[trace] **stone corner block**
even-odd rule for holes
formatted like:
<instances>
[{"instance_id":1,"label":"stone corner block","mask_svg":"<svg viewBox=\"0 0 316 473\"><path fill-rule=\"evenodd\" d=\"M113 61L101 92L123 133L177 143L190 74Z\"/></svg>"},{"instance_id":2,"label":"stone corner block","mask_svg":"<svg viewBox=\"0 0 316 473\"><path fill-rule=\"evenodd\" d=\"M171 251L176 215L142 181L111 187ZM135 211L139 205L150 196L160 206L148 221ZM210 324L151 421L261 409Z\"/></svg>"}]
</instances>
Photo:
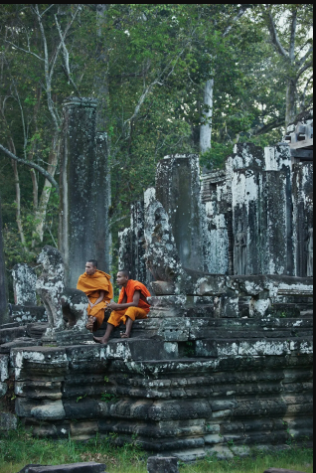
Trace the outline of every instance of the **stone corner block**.
<instances>
[{"instance_id":1,"label":"stone corner block","mask_svg":"<svg viewBox=\"0 0 316 473\"><path fill-rule=\"evenodd\" d=\"M147 465L147 469L148 473L179 473L178 466L178 459L175 457L149 457L148 460Z\"/></svg>"},{"instance_id":2,"label":"stone corner block","mask_svg":"<svg viewBox=\"0 0 316 473\"><path fill-rule=\"evenodd\" d=\"M2 412L0 414L0 432L3 431L16 430L17 426L17 418L14 414L10 413Z\"/></svg>"}]
</instances>

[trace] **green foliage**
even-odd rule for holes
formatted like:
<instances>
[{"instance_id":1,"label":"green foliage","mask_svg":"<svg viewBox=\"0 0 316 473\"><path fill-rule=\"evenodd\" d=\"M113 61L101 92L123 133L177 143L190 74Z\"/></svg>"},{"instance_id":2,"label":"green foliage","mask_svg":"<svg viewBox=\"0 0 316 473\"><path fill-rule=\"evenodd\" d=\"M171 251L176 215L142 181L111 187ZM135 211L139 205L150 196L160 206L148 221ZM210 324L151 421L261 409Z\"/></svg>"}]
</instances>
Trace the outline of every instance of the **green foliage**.
<instances>
[{"instance_id":1,"label":"green foliage","mask_svg":"<svg viewBox=\"0 0 316 473\"><path fill-rule=\"evenodd\" d=\"M210 150L200 155L200 164L210 170L219 169L223 169L225 161L228 156L232 154L233 149L233 145L227 144L217 143L215 142Z\"/></svg>"},{"instance_id":2,"label":"green foliage","mask_svg":"<svg viewBox=\"0 0 316 473\"><path fill-rule=\"evenodd\" d=\"M94 461L106 464L108 473L145 473L148 454L141 451L137 446L137 438L134 438L133 442L121 448L117 448L113 445L114 437L101 438L97 437L87 442L73 442L69 440L60 440L56 441L32 438L29 433L20 428L17 432L12 431L1 437L0 444L0 473L15 473L29 463L52 465L85 461ZM300 448L290 445L288 449L277 453L253 450L253 455L245 458L237 457L228 461L218 461L214 456L208 457L204 460L193 464L180 464L180 472L185 473L261 473L271 467L302 471L309 473L313 473L313 449Z\"/></svg>"},{"instance_id":3,"label":"green foliage","mask_svg":"<svg viewBox=\"0 0 316 473\"><path fill-rule=\"evenodd\" d=\"M57 57L51 85L53 107L61 128L64 100L70 96L97 97L102 103L98 127L107 131L110 142L110 166L112 191L111 226L113 237L113 269L117 269L117 232L129 224L129 204L139 198L147 187L154 184L157 162L166 155L199 152L199 130L206 117L203 99L205 80L215 79L212 126L212 149L201 156L202 166L221 169L235 142L251 141L260 146L271 145L280 140L284 123L287 79L292 70L287 61L282 60L271 43L262 4L250 4L246 14L236 21L240 4L106 4L105 16L96 21L96 12L88 5L83 4L67 35L65 42L69 55L70 76L65 73L65 61L61 50ZM44 57L43 42L33 4L2 4L0 13L0 36L0 58L2 66L0 77L0 142L16 151L17 155L30 159L51 170L48 164L54 152L53 141L56 131L49 104L49 91L46 87L44 62L37 57ZM38 192L34 188L30 170L18 165L21 200L22 225L25 236L24 243L17 227L16 184L10 160L0 155L0 184L5 235L5 250L8 271L21 260L35 264L36 255L44 244L57 244L59 203L56 194L51 194L46 218L43 241L39 241L34 233L36 226L34 192L40 198L45 190L44 179L36 172ZM288 48L291 16L295 7L298 13L297 58L312 44L311 29L311 5L270 5L282 43ZM55 5L38 4L46 37L50 65L60 43L55 14L63 32L78 5L73 4ZM312 79L303 98L308 73L300 77L297 95L298 107L308 104L312 96ZM56 170L55 179L60 179L60 162ZM26 53L29 47L33 54Z\"/></svg>"}]
</instances>

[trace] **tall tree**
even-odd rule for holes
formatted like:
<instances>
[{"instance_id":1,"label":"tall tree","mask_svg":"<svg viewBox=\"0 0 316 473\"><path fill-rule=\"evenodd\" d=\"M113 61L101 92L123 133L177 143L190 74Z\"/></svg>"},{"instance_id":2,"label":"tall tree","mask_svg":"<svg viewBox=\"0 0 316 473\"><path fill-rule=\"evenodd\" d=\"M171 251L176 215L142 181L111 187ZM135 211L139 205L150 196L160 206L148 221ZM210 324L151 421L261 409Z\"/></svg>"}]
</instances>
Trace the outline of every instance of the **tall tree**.
<instances>
[{"instance_id":1,"label":"tall tree","mask_svg":"<svg viewBox=\"0 0 316 473\"><path fill-rule=\"evenodd\" d=\"M264 4L260 4L262 15L270 34L270 39L280 59L287 76L286 95L285 99L286 105L285 121L286 125L292 122L299 111L299 105L301 105L301 111L311 103L305 104L305 98L308 87L311 86L313 61L312 55L313 51L313 41L311 36L313 21L313 4L284 4L280 5ZM301 104L298 103L301 94Z\"/></svg>"}]
</instances>

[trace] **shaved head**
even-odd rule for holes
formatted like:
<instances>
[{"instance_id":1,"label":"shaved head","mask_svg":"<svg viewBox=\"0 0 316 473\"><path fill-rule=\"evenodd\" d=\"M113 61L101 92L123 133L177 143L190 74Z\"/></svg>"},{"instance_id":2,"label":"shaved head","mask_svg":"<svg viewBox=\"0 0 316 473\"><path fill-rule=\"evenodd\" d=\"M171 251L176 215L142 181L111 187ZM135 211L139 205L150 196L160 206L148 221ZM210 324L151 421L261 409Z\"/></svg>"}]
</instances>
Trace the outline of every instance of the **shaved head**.
<instances>
[{"instance_id":1,"label":"shaved head","mask_svg":"<svg viewBox=\"0 0 316 473\"><path fill-rule=\"evenodd\" d=\"M98 264L97 260L93 259L88 260L87 262L92 264L96 269L98 265Z\"/></svg>"},{"instance_id":2,"label":"shaved head","mask_svg":"<svg viewBox=\"0 0 316 473\"><path fill-rule=\"evenodd\" d=\"M117 272L122 274L125 276L123 277L129 278L129 271L125 269L122 269L121 271L121 269Z\"/></svg>"}]
</instances>

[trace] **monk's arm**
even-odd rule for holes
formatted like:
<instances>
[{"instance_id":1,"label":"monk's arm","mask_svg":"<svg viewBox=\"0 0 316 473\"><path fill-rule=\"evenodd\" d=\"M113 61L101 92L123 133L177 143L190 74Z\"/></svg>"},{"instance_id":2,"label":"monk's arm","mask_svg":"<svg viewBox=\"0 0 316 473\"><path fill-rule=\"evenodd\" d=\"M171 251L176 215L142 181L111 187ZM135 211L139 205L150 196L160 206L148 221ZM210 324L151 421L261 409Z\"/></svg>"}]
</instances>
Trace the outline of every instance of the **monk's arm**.
<instances>
[{"instance_id":1,"label":"monk's arm","mask_svg":"<svg viewBox=\"0 0 316 473\"><path fill-rule=\"evenodd\" d=\"M102 301L103 301L105 294L105 292L104 291L100 291L100 295L98 299L92 304L90 301L90 307L94 307L95 306Z\"/></svg>"},{"instance_id":2,"label":"monk's arm","mask_svg":"<svg viewBox=\"0 0 316 473\"><path fill-rule=\"evenodd\" d=\"M125 296L122 302L123 303L117 304L119 303L111 303L108 307L111 309L117 310L121 310L126 309L130 307L138 307L139 302L141 293L140 291L135 291L133 297L133 302L127 303L126 302L126 298Z\"/></svg>"}]
</instances>

